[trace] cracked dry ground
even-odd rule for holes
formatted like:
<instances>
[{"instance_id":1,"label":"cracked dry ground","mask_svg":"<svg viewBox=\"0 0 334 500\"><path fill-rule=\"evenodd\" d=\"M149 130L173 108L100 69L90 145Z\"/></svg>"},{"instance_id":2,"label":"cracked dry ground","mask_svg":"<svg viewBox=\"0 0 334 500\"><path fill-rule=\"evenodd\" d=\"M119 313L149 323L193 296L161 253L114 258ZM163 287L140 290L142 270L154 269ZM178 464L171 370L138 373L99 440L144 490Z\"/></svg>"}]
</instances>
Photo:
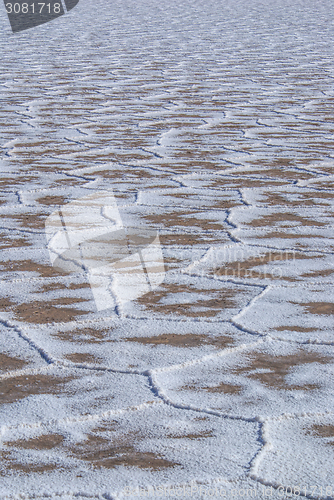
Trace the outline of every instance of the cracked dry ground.
<instances>
[{"instance_id":1,"label":"cracked dry ground","mask_svg":"<svg viewBox=\"0 0 334 500\"><path fill-rule=\"evenodd\" d=\"M214 497L243 498L245 491L259 499L282 498L282 490L299 485L301 497L334 499L334 370L333 291L334 119L333 8L329 1L212 2L172 0L162 7L152 0L107 2L82 0L69 15L19 35L11 36L3 8L0 13L3 72L1 76L0 239L0 397L0 499L79 499L88 498L123 500L154 488L193 485L192 499L207 498L206 489L215 489ZM125 225L158 230L164 258L165 280L157 289L129 303L116 298L116 306L97 313L86 273L63 273L50 266L44 230L47 217L63 205L97 191L113 191Z\"/></svg>"}]
</instances>

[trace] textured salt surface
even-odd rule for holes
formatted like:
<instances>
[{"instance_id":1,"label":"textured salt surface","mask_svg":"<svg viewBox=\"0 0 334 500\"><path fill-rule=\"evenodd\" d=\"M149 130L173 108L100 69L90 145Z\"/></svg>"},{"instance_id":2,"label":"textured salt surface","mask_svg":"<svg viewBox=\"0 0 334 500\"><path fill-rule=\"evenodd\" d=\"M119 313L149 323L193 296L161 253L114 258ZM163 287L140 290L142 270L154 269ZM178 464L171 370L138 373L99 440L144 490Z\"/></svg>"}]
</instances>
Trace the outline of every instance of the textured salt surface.
<instances>
[{"instance_id":1,"label":"textured salt surface","mask_svg":"<svg viewBox=\"0 0 334 500\"><path fill-rule=\"evenodd\" d=\"M81 1L69 14L46 25L12 36L4 8L0 9L2 64L1 82L0 225L0 499L133 499L143 496L209 498L288 498L293 488L304 498L334 499L333 466L334 423L333 418L334 345L333 316L333 209L334 205L333 110L333 8L329 0L224 2L177 0L161 5L151 0ZM69 274L51 266L44 228L48 216L68 202L112 189L126 226L158 230L166 273L164 282L155 290L129 303L117 295L107 310L97 312L86 272Z\"/></svg>"}]
</instances>

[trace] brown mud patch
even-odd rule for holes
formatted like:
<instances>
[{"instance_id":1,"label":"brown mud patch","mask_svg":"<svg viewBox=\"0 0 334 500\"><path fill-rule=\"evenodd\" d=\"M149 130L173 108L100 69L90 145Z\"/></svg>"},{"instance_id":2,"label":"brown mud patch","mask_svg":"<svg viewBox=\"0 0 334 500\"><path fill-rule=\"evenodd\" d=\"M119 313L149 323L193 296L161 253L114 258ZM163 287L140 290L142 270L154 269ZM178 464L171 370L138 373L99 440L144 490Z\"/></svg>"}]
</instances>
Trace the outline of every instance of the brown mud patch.
<instances>
[{"instance_id":1,"label":"brown mud patch","mask_svg":"<svg viewBox=\"0 0 334 500\"><path fill-rule=\"evenodd\" d=\"M275 330L278 331L291 331L295 332L306 333L314 331L314 328L307 327L293 326L281 326L279 327L275 327Z\"/></svg>"},{"instance_id":2,"label":"brown mud patch","mask_svg":"<svg viewBox=\"0 0 334 500\"><path fill-rule=\"evenodd\" d=\"M200 347L204 345L212 346L218 349L223 349L234 344L232 337L227 336L217 337L212 337L208 335L202 334L161 334L163 335L148 337L135 337L123 339L128 342L136 342L145 345L151 345L155 346L164 345L175 347L185 348Z\"/></svg>"},{"instance_id":3,"label":"brown mud patch","mask_svg":"<svg viewBox=\"0 0 334 500\"><path fill-rule=\"evenodd\" d=\"M210 233L194 234L159 234L159 239L162 246L180 246L191 247L199 245L207 245L213 243L225 243L230 241L227 236L223 239L215 234L215 232Z\"/></svg>"},{"instance_id":4,"label":"brown mud patch","mask_svg":"<svg viewBox=\"0 0 334 500\"><path fill-rule=\"evenodd\" d=\"M32 261L33 260L8 260L0 263L0 267L1 271L6 272L21 272L25 273L30 272L38 273L39 277L51 278L49 277L67 276L68 274L67 272L55 269L51 265L47 265Z\"/></svg>"},{"instance_id":5,"label":"brown mud patch","mask_svg":"<svg viewBox=\"0 0 334 500\"><path fill-rule=\"evenodd\" d=\"M271 251L256 257L252 256L242 262L238 261L226 264L226 266L219 267L213 270L213 274L220 276L230 276L240 278L261 278L280 279L288 281L295 281L298 280L287 277L282 277L274 274L275 270L274 267L270 272L264 271L259 271L253 268L259 266L265 266L273 262L282 261L286 261L298 259L309 259L310 257L293 251L275 252Z\"/></svg>"},{"instance_id":6,"label":"brown mud patch","mask_svg":"<svg viewBox=\"0 0 334 500\"><path fill-rule=\"evenodd\" d=\"M101 358L89 353L72 353L64 356L65 358L66 359L74 363L90 363L95 364L99 362L101 362Z\"/></svg>"},{"instance_id":7,"label":"brown mud patch","mask_svg":"<svg viewBox=\"0 0 334 500\"><path fill-rule=\"evenodd\" d=\"M258 169L252 170L252 174L261 176L265 175L267 177L271 177L275 179L297 180L299 179L304 180L308 180L315 177L314 173L309 173L304 171L298 170L279 168L271 168L266 170ZM286 160L282 159L278 159L280 160L276 160L276 166L286 166Z\"/></svg>"},{"instance_id":8,"label":"brown mud patch","mask_svg":"<svg viewBox=\"0 0 334 500\"><path fill-rule=\"evenodd\" d=\"M221 188L223 189L227 187L231 188L232 187L237 188L235 189L247 188L266 187L274 185L275 186L285 186L287 182L281 181L273 181L273 179L268 180L254 179L244 178L240 177L235 179L228 178L228 179L224 178L214 181L208 181L206 187L215 188Z\"/></svg>"},{"instance_id":9,"label":"brown mud patch","mask_svg":"<svg viewBox=\"0 0 334 500\"><path fill-rule=\"evenodd\" d=\"M326 277L331 276L334 272L334 270L328 269L329 270L325 270L311 271L310 272L301 274L301 277Z\"/></svg>"},{"instance_id":10,"label":"brown mud patch","mask_svg":"<svg viewBox=\"0 0 334 500\"><path fill-rule=\"evenodd\" d=\"M265 353L258 352L247 356L248 365L235 368L231 370L233 374L240 375L245 375L253 379L270 388L278 390L312 390L320 387L319 384L303 384L305 385L291 384L286 382L286 376L292 374L294 368L315 363L323 364L328 364L332 358L328 356L323 356L314 352L300 351L296 354L276 356ZM253 373L257 369L267 370L264 372Z\"/></svg>"},{"instance_id":11,"label":"brown mud patch","mask_svg":"<svg viewBox=\"0 0 334 500\"><path fill-rule=\"evenodd\" d=\"M266 193L263 199L264 202L274 206L281 205L285 207L317 206L327 206L331 205L331 201L334 197L334 193L316 191L312 193L298 193L298 199L289 199L290 193L280 194L272 192ZM323 200L323 202L319 202L319 199Z\"/></svg>"},{"instance_id":12,"label":"brown mud patch","mask_svg":"<svg viewBox=\"0 0 334 500\"><path fill-rule=\"evenodd\" d=\"M194 440L203 439L207 438L214 437L214 435L213 431L201 431L203 432L184 434L185 435L170 434L166 436L167 438L174 439L187 439Z\"/></svg>"},{"instance_id":13,"label":"brown mud patch","mask_svg":"<svg viewBox=\"0 0 334 500\"><path fill-rule=\"evenodd\" d=\"M179 466L180 464L170 461L155 453L138 451L134 443L131 442L133 438L132 436L128 437L124 436L111 440L97 435L89 435L87 440L83 443L78 443L72 451L75 458L89 462L94 466L100 468L112 469L119 466L132 467L143 469L150 469L154 471Z\"/></svg>"},{"instance_id":14,"label":"brown mud patch","mask_svg":"<svg viewBox=\"0 0 334 500\"><path fill-rule=\"evenodd\" d=\"M15 225L26 228L33 229L37 229L43 231L45 227L45 221L48 215L44 214L42 215L34 214L6 214L3 219L10 219L15 221Z\"/></svg>"},{"instance_id":15,"label":"brown mud patch","mask_svg":"<svg viewBox=\"0 0 334 500\"><path fill-rule=\"evenodd\" d=\"M38 181L40 179L36 176L32 175L33 176L27 176L26 175L22 176L2 177L0 180L0 189L5 189L9 187L14 190L16 186L27 185L32 182L34 181Z\"/></svg>"},{"instance_id":16,"label":"brown mud patch","mask_svg":"<svg viewBox=\"0 0 334 500\"><path fill-rule=\"evenodd\" d=\"M47 195L49 196L42 197L35 200L40 204L47 206L52 206L56 205L56 206L65 204L67 200L67 197L65 196Z\"/></svg>"},{"instance_id":17,"label":"brown mud patch","mask_svg":"<svg viewBox=\"0 0 334 500\"><path fill-rule=\"evenodd\" d=\"M10 356L4 353L0 353L0 372L4 373L12 371L20 370L21 369L28 364L28 362L20 358Z\"/></svg>"},{"instance_id":18,"label":"brown mud patch","mask_svg":"<svg viewBox=\"0 0 334 500\"><path fill-rule=\"evenodd\" d=\"M58 290L79 290L87 288L90 288L90 284L86 282L80 283L72 283L68 285L63 283L57 282L56 283L52 283L44 284L43 285L40 289L40 293L41 293Z\"/></svg>"},{"instance_id":19,"label":"brown mud patch","mask_svg":"<svg viewBox=\"0 0 334 500\"><path fill-rule=\"evenodd\" d=\"M302 226L323 227L329 224L324 222L319 222L314 219L309 218L300 216L295 214L291 212L283 212L281 213L275 213L263 216L257 219L254 219L250 222L243 224L248 225L256 228L259 227L263 227L267 226L272 227L276 224L281 222L280 227L290 228L295 227L288 224L291 222L296 222Z\"/></svg>"},{"instance_id":20,"label":"brown mud patch","mask_svg":"<svg viewBox=\"0 0 334 500\"><path fill-rule=\"evenodd\" d=\"M49 302L37 301L30 303L24 303L14 307L13 311L17 319L30 323L39 324L66 322L68 322L75 320L77 316L81 316L89 313L89 311L82 309L64 307L64 305L73 304L77 304L81 302L90 302L86 299L74 298L61 298L57 299L52 299L52 306ZM60 307L56 307L58 303Z\"/></svg>"},{"instance_id":21,"label":"brown mud patch","mask_svg":"<svg viewBox=\"0 0 334 500\"><path fill-rule=\"evenodd\" d=\"M317 315L325 315L334 316L334 303L332 302L310 302L306 304L293 302L291 303L295 304L300 305L306 308L309 313Z\"/></svg>"},{"instance_id":22,"label":"brown mud patch","mask_svg":"<svg viewBox=\"0 0 334 500\"><path fill-rule=\"evenodd\" d=\"M16 305L13 301L7 298L1 298L0 301L0 311L9 311L12 307Z\"/></svg>"},{"instance_id":23,"label":"brown mud patch","mask_svg":"<svg viewBox=\"0 0 334 500\"><path fill-rule=\"evenodd\" d=\"M197 229L208 230L224 230L224 225L220 223L216 222L209 221L206 219L197 218L193 215L197 213L192 210L185 210L187 211L176 212L170 212L163 215L158 215L154 214L144 215L143 218L149 222L152 226L156 226L168 228L183 227L192 227ZM202 212L196 212L199 213L204 213Z\"/></svg>"},{"instance_id":24,"label":"brown mud patch","mask_svg":"<svg viewBox=\"0 0 334 500\"><path fill-rule=\"evenodd\" d=\"M308 429L307 430L306 434L311 435L315 435L319 437L324 438L330 439L334 438L334 425L326 424L315 424ZM330 445L334 447L334 441L330 442L325 443Z\"/></svg>"},{"instance_id":25,"label":"brown mud patch","mask_svg":"<svg viewBox=\"0 0 334 500\"><path fill-rule=\"evenodd\" d=\"M62 341L66 341L68 342L90 344L110 342L114 342L115 341L109 338L109 333L106 332L106 330L98 330L93 328L89 328L76 329L69 331L60 331L52 334L52 336ZM111 330L111 327L108 328Z\"/></svg>"},{"instance_id":26,"label":"brown mud patch","mask_svg":"<svg viewBox=\"0 0 334 500\"><path fill-rule=\"evenodd\" d=\"M76 378L75 376L60 377L56 377L53 375L48 375L40 374L38 375L21 375L0 380L0 395L2 404L9 404L23 399L31 395L51 394L55 395L63 393L64 391L65 384Z\"/></svg>"},{"instance_id":27,"label":"brown mud patch","mask_svg":"<svg viewBox=\"0 0 334 500\"><path fill-rule=\"evenodd\" d=\"M186 285L165 284L160 286L156 291L147 293L141 298L137 299L137 303L145 307L146 310L163 314L182 315L189 317L215 317L224 309L232 308L236 306L236 299L237 292L225 289L219 290L214 290L197 288ZM176 296L183 293L196 294L200 297L196 302L192 301L186 302L183 298L178 302L174 301ZM173 304L169 304L163 300L169 297L173 298ZM211 297L205 298L208 294Z\"/></svg>"},{"instance_id":28,"label":"brown mud patch","mask_svg":"<svg viewBox=\"0 0 334 500\"><path fill-rule=\"evenodd\" d=\"M242 386L224 383L225 382L221 382L218 386L211 387L207 387L203 388L208 392L214 393L235 394L240 394L242 390Z\"/></svg>"},{"instance_id":29,"label":"brown mud patch","mask_svg":"<svg viewBox=\"0 0 334 500\"><path fill-rule=\"evenodd\" d=\"M17 449L34 450L50 450L61 444L64 438L62 436L55 434L51 434L47 435L43 435L39 437L26 440L23 439L15 441L4 442L5 448L9 447L8 452L6 449L0 452L1 461L2 463L0 467L0 477L14 471L28 474L48 472L59 468L59 464L55 463L38 463L27 460L23 463L15 457L13 451L17 451Z\"/></svg>"},{"instance_id":30,"label":"brown mud patch","mask_svg":"<svg viewBox=\"0 0 334 500\"><path fill-rule=\"evenodd\" d=\"M16 235L11 235L7 233L0 233L0 249L15 248L25 247L34 245L32 244L34 243L29 242L29 240L21 237L21 236L17 237Z\"/></svg>"},{"instance_id":31,"label":"brown mud patch","mask_svg":"<svg viewBox=\"0 0 334 500\"><path fill-rule=\"evenodd\" d=\"M63 436L59 434L45 434L47 435L42 435L36 438L27 439L27 440L22 439L15 441L5 442L4 444L7 446L26 449L41 450L49 450L55 447L60 445L64 440Z\"/></svg>"}]
</instances>

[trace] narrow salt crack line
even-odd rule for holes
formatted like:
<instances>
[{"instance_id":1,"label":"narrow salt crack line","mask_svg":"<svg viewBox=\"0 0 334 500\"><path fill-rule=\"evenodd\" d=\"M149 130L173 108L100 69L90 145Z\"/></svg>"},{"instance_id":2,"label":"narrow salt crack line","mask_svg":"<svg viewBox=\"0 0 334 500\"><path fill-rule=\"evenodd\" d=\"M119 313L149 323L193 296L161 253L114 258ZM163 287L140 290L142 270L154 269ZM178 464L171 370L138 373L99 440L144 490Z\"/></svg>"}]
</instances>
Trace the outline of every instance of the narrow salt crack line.
<instances>
[{"instance_id":1,"label":"narrow salt crack line","mask_svg":"<svg viewBox=\"0 0 334 500\"><path fill-rule=\"evenodd\" d=\"M253 307L255 303L273 288L273 285L258 285L262 290L257 296L252 298L244 308L238 313L234 316L232 317L231 321L233 321L233 324L237 325L241 328L242 328L242 324L241 326L237 321L239 319L251 308Z\"/></svg>"},{"instance_id":2,"label":"narrow salt crack line","mask_svg":"<svg viewBox=\"0 0 334 500\"><path fill-rule=\"evenodd\" d=\"M250 418L245 417L238 415L225 414L222 412L208 408L202 408L191 405L182 404L173 402L160 387L155 377L156 370L148 370L147 374L153 393L158 397L166 404L177 409L199 412L229 420L240 421L252 423L257 423L262 422L262 418L257 416Z\"/></svg>"},{"instance_id":3,"label":"narrow salt crack line","mask_svg":"<svg viewBox=\"0 0 334 500\"><path fill-rule=\"evenodd\" d=\"M92 371L103 372L108 372L118 374L132 375L136 375L146 377L145 371L133 369L115 369L110 367L86 363L78 363L62 360L64 359L56 359L57 366L61 366L67 368L73 368Z\"/></svg>"},{"instance_id":4,"label":"narrow salt crack line","mask_svg":"<svg viewBox=\"0 0 334 500\"><path fill-rule=\"evenodd\" d=\"M253 458L250 464L249 474L249 478L268 487L272 487L276 490L285 486L274 481L265 480L259 476L259 468L265 455L274 448L274 447L270 440L270 434L269 425L271 422L308 417L312 417L316 416L321 417L325 417L334 414L334 413L330 411L318 413L312 412L306 412L290 414L283 414L276 417L267 417L261 422L259 431L261 434L261 439L263 443L262 447ZM321 498L318 496L304 494L301 490L298 496L312 500L315 500ZM326 500L333 500L334 497L330 496L326 496Z\"/></svg>"},{"instance_id":5,"label":"narrow salt crack line","mask_svg":"<svg viewBox=\"0 0 334 500\"><path fill-rule=\"evenodd\" d=\"M17 326L13 324L8 320L1 319L1 316L0 318L0 324L1 324L6 327L15 331L19 336L21 338L29 344L42 358L44 360L49 364L54 364L56 363L56 359L50 354L42 348L36 343Z\"/></svg>"}]
</instances>

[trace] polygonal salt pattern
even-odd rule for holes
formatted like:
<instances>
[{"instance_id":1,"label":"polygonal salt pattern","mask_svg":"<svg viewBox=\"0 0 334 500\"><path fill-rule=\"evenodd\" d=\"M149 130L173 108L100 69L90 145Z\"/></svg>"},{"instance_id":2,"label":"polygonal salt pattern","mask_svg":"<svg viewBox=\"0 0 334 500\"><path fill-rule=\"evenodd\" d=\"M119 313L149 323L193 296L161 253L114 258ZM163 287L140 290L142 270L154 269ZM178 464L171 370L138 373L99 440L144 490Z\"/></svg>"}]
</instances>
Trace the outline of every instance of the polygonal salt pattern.
<instances>
[{"instance_id":1,"label":"polygonal salt pattern","mask_svg":"<svg viewBox=\"0 0 334 500\"><path fill-rule=\"evenodd\" d=\"M315 283L330 286L333 280L334 262L331 254L318 251L303 251L290 248L282 249L277 248L239 243L234 243L227 245L219 245L212 247L200 258L194 258L184 272L188 274L201 276L206 275L212 276L221 281L234 281L250 285L284 287L288 285L309 284Z\"/></svg>"},{"instance_id":2,"label":"polygonal salt pattern","mask_svg":"<svg viewBox=\"0 0 334 500\"><path fill-rule=\"evenodd\" d=\"M267 288L256 301L235 318L236 323L241 326L249 328L263 334L268 334L275 338L280 338L290 341L308 342L333 344L333 316L334 306L332 292L332 284L315 284L311 285L303 284L291 286L272 286Z\"/></svg>"},{"instance_id":3,"label":"polygonal salt pattern","mask_svg":"<svg viewBox=\"0 0 334 500\"><path fill-rule=\"evenodd\" d=\"M254 298L259 295L262 290L259 286L249 286L241 284L226 283L204 277L194 277L176 273L169 273L166 277L164 282L154 290L133 302L120 302L119 308L122 314L127 317L138 318L153 317L159 319L166 317L183 320L209 321L214 322L229 320L240 311Z\"/></svg>"},{"instance_id":4,"label":"polygonal salt pattern","mask_svg":"<svg viewBox=\"0 0 334 500\"><path fill-rule=\"evenodd\" d=\"M180 321L168 319L155 320L149 319L143 320L121 319L112 316L88 322L78 320L66 323L51 324L43 326L30 326L28 330L24 329L31 340L41 347L53 358L72 365L87 367L109 368L115 370L125 370L131 373L141 373L163 366L171 366L199 359L205 356L214 355L230 347L247 344L254 342L254 337L239 330L228 322L206 323L195 321Z\"/></svg>"},{"instance_id":5,"label":"polygonal salt pattern","mask_svg":"<svg viewBox=\"0 0 334 500\"><path fill-rule=\"evenodd\" d=\"M333 112L333 10L331 2L243 1L228 2L172 0L162 6L152 0L81 1L66 17L13 36L4 7L0 11L2 67L0 137L0 378L3 402L0 411L0 499L111 500L176 496L205 500L212 498L289 498L293 487L300 485L300 497L332 499L333 383ZM114 195L125 225L135 230L150 229L158 232L166 277L159 287L129 303L124 293L119 296L111 275L106 288L115 295L105 310L97 311L87 272L67 273L51 266L44 226L50 214L79 199L106 190Z\"/></svg>"},{"instance_id":6,"label":"polygonal salt pattern","mask_svg":"<svg viewBox=\"0 0 334 500\"><path fill-rule=\"evenodd\" d=\"M191 481L202 482L221 477L228 481L244 476L244 470L261 446L258 440L258 424L254 422L225 420L218 417L179 410L160 403L149 403L137 408L114 411L104 416L94 418L60 419L40 425L31 425L27 430L22 426L8 427L2 432L0 448L1 458L2 492L4 496L16 493L38 495L42 490L44 495L63 494L70 492L74 495L84 491L88 495L120 495L125 488L169 486ZM237 451L232 461L230 457L233 449Z\"/></svg>"},{"instance_id":7,"label":"polygonal salt pattern","mask_svg":"<svg viewBox=\"0 0 334 500\"><path fill-rule=\"evenodd\" d=\"M265 246L272 246L280 248L289 248L305 250L318 250L332 252L334 247L333 232L333 209L326 207L306 207L298 208L284 207L276 206L278 207L262 208L255 207L250 210L245 207L233 209L229 221L236 229L231 230L231 234L240 241L251 244L257 244Z\"/></svg>"},{"instance_id":8,"label":"polygonal salt pattern","mask_svg":"<svg viewBox=\"0 0 334 500\"><path fill-rule=\"evenodd\" d=\"M140 405L154 399L145 377L137 377L132 374L126 374L63 367L51 364L44 369L29 369L3 375L0 379L2 402L0 413L1 422L3 427L14 425L18 426L22 425L46 422L61 418L70 421L83 415L90 416L106 414L117 409Z\"/></svg>"},{"instance_id":9,"label":"polygonal salt pattern","mask_svg":"<svg viewBox=\"0 0 334 500\"><path fill-rule=\"evenodd\" d=\"M268 340L260 340L254 343L225 349L219 354L205 357L201 360L187 362L181 365L154 371L153 378L160 395L170 402L181 407L209 411L213 410L225 415L249 418L275 416L285 413L318 412L329 411L334 403L334 393L332 383L334 364L334 351L332 346L318 346Z\"/></svg>"}]
</instances>

